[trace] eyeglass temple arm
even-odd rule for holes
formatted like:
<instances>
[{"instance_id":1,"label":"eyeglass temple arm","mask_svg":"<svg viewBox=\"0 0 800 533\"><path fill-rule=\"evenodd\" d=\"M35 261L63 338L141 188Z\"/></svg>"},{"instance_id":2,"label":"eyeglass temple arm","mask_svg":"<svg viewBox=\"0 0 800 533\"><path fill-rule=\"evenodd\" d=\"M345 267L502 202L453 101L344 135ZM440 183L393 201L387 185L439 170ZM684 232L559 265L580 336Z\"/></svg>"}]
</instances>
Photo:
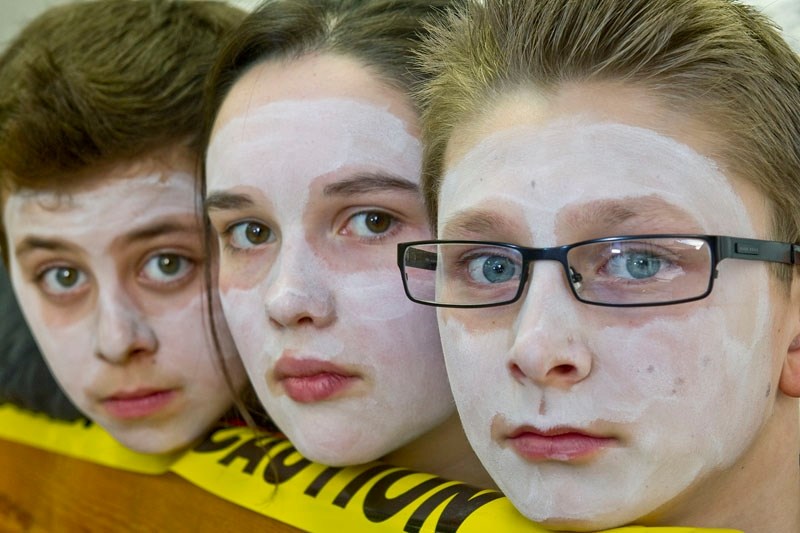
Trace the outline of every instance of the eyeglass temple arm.
<instances>
[{"instance_id":1,"label":"eyeglass temple arm","mask_svg":"<svg viewBox=\"0 0 800 533\"><path fill-rule=\"evenodd\" d=\"M403 261L406 267L429 270L436 271L438 261L436 253L427 251L412 247L405 248L405 251Z\"/></svg>"},{"instance_id":2,"label":"eyeglass temple arm","mask_svg":"<svg viewBox=\"0 0 800 533\"><path fill-rule=\"evenodd\" d=\"M717 246L718 260L729 258L749 260L775 262L787 264L800 264L800 245L754 239L726 237L718 237Z\"/></svg>"}]
</instances>

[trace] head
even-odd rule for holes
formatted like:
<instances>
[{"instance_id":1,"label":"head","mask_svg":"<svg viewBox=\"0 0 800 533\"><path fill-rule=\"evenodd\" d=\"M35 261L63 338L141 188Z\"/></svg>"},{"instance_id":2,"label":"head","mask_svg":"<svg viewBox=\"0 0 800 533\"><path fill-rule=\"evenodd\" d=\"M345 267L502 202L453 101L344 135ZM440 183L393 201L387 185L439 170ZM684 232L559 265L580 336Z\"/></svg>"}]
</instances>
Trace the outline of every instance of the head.
<instances>
[{"instance_id":1,"label":"head","mask_svg":"<svg viewBox=\"0 0 800 533\"><path fill-rule=\"evenodd\" d=\"M395 243L430 236L419 188L421 156L416 110L408 94L418 80L410 61L419 42L423 20L452 2L420 0L282 0L268 2L248 17L219 58L209 84L208 146L205 163L206 207L220 246L219 288L226 318L257 395L271 417L306 457L336 466L378 459L435 429L456 413L446 379L434 313L407 304L396 276Z\"/></svg>"},{"instance_id":2,"label":"head","mask_svg":"<svg viewBox=\"0 0 800 533\"><path fill-rule=\"evenodd\" d=\"M439 239L505 242L533 248L556 247L604 237L651 234L705 234L799 242L800 234L800 62L767 21L750 8L731 1L601 0L595 2L490 0L474 4L436 31L421 59L432 78L421 91L425 147L423 189ZM568 281L572 260L569 265L542 259L528 263L521 298L508 304L478 309L440 307L439 321L448 372L461 418L473 447L497 483L526 516L558 529L594 530L628 523L743 527L755 514L748 471L757 470L768 479L797 471L800 303L793 266L732 259L717 264L713 291L704 299L671 305L635 307L605 307L577 301L588 296L578 277ZM676 288L692 272L681 255L673 259L651 246L617 261L592 254L579 271L584 281L618 274L608 291L635 286L638 266L653 267ZM494 283L512 267L484 246L471 250L465 275L473 282Z\"/></svg>"},{"instance_id":3,"label":"head","mask_svg":"<svg viewBox=\"0 0 800 533\"><path fill-rule=\"evenodd\" d=\"M196 181L203 81L224 34L243 17L242 11L219 2L105 1L66 4L49 10L26 26L0 58L0 210L3 249L20 306L54 376L75 405L127 447L146 453L171 452L197 440L231 405L232 395L216 359L204 319L203 242ZM233 386L240 386L245 379L234 363L230 370Z\"/></svg>"}]
</instances>

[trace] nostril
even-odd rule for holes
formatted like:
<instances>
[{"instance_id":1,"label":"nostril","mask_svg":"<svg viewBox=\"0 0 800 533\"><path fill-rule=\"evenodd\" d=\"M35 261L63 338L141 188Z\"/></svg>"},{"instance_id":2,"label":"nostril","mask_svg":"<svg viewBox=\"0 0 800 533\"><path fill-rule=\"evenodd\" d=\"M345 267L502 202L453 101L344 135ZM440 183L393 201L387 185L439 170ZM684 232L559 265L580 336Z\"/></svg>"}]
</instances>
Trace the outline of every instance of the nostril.
<instances>
[{"instance_id":1,"label":"nostril","mask_svg":"<svg viewBox=\"0 0 800 533\"><path fill-rule=\"evenodd\" d=\"M572 365L568 364L562 364L553 367L549 370L548 374L555 376L568 376L576 372L576 367Z\"/></svg>"},{"instance_id":2,"label":"nostril","mask_svg":"<svg viewBox=\"0 0 800 533\"><path fill-rule=\"evenodd\" d=\"M523 380L525 378L525 374L521 368L515 363L512 363L509 368L511 374L513 378L519 381Z\"/></svg>"}]
</instances>

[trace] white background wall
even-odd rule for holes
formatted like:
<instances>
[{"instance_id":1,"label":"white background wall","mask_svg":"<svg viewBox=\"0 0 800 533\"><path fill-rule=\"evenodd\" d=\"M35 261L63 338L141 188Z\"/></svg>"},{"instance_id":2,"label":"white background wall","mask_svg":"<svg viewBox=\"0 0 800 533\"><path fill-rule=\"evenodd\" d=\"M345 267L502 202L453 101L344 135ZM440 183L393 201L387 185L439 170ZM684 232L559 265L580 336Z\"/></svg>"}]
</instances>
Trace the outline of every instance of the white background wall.
<instances>
[{"instance_id":1,"label":"white background wall","mask_svg":"<svg viewBox=\"0 0 800 533\"><path fill-rule=\"evenodd\" d=\"M0 0L0 51L10 41L23 25L49 6L66 2L70 0ZM800 0L748 0L760 8L771 17L784 29L787 39L798 52L800 52ZM258 4L260 0L228 0L246 9L250 9Z\"/></svg>"}]
</instances>

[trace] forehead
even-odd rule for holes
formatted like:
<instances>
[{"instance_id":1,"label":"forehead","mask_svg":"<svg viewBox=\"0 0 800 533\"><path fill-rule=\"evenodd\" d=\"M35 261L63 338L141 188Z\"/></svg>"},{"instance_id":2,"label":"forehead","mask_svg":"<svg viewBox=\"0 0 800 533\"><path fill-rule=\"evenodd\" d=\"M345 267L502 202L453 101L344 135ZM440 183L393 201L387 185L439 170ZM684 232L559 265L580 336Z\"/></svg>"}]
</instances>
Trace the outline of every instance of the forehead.
<instances>
[{"instance_id":1,"label":"forehead","mask_svg":"<svg viewBox=\"0 0 800 533\"><path fill-rule=\"evenodd\" d=\"M327 99L350 99L365 102L384 109L403 120L411 133L417 135L416 113L407 96L383 82L375 73L356 60L345 56L329 54L311 54L298 58L269 60L255 65L238 79L225 99L218 113L214 126L215 133L234 118L247 115L251 110L270 103L289 100L296 101L309 101Z\"/></svg>"},{"instance_id":2,"label":"forehead","mask_svg":"<svg viewBox=\"0 0 800 533\"><path fill-rule=\"evenodd\" d=\"M613 92L606 87L571 87L556 95L512 94L464 129L470 133L454 135L448 153L439 204L440 231L453 216L465 221L459 212L491 203L517 205L532 228L537 227L536 238L552 239L555 231L552 225L570 221L592 225L586 213L607 213L603 220L614 220L611 211L622 209L636 213L642 218L683 213L687 216L664 216L665 224L652 224L654 230L672 231L665 226L725 234L737 228L748 236L753 230L748 216L764 218L763 197L743 180L729 177L730 171L708 154L714 154L714 144L706 141L710 133L678 114L671 113L641 91L622 89ZM598 200L619 198L622 203L596 210Z\"/></svg>"},{"instance_id":3,"label":"forehead","mask_svg":"<svg viewBox=\"0 0 800 533\"><path fill-rule=\"evenodd\" d=\"M162 215L166 212L183 213L196 210L197 197L194 160L185 153L168 153L155 155L118 163L85 169L78 175L64 176L64 182L75 184L62 190L42 189L20 189L4 196L4 221L8 231L29 229L29 225L73 221L83 221L87 227L103 228L108 229L117 221L124 226L133 224L137 218Z\"/></svg>"},{"instance_id":4,"label":"forehead","mask_svg":"<svg viewBox=\"0 0 800 533\"><path fill-rule=\"evenodd\" d=\"M522 126L529 127L543 127L553 121L572 116L580 116L588 121L621 123L655 131L688 145L703 155L711 156L718 151L719 135L704 126L703 117L691 117L670 109L655 95L642 88L614 82L586 82L582 83L569 83L550 90L538 89L534 87L521 87L508 91L488 102L484 111L471 117L468 122L455 129L447 145L445 156L445 167L452 166L483 139L497 132ZM718 164L724 167L724 162L715 157Z\"/></svg>"}]
</instances>

